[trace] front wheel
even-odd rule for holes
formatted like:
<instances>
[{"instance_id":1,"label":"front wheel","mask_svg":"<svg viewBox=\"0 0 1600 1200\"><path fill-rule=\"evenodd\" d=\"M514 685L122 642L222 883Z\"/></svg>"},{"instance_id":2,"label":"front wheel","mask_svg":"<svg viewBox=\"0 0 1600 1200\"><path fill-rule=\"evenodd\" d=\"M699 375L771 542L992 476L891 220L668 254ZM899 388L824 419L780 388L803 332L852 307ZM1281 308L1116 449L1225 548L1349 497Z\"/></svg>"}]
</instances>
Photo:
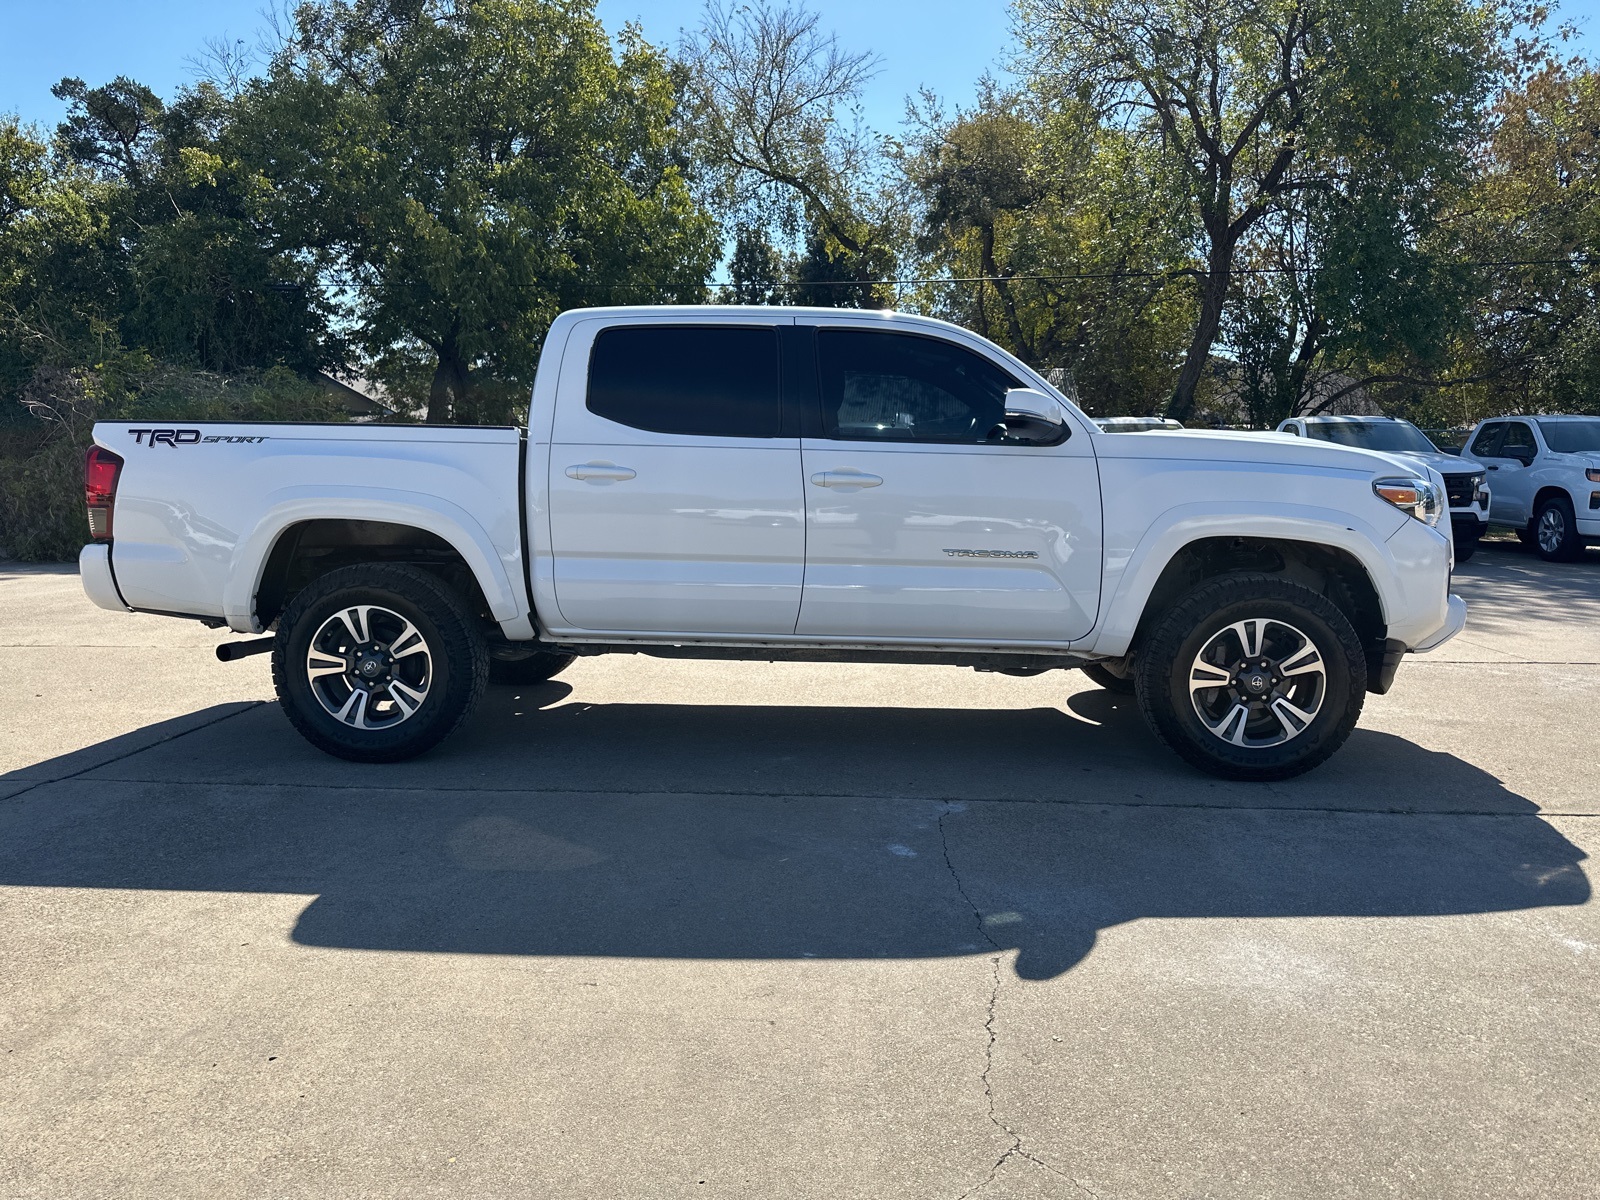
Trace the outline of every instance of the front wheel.
<instances>
[{"instance_id":1,"label":"front wheel","mask_svg":"<svg viewBox=\"0 0 1600 1200\"><path fill-rule=\"evenodd\" d=\"M1574 561L1582 555L1583 542L1577 530L1573 506L1568 496L1554 496L1541 505L1533 523L1535 547L1541 558L1550 561L1565 562Z\"/></svg>"},{"instance_id":2,"label":"front wheel","mask_svg":"<svg viewBox=\"0 0 1600 1200\"><path fill-rule=\"evenodd\" d=\"M1136 660L1137 697L1146 719L1158 737L1190 764L1224 778L1262 781L1284 779L1309 770L1332 755L1350 735L1361 713L1367 682L1366 658L1359 638L1345 615L1330 600L1307 587L1271 575L1234 575L1206 582L1184 596L1155 624Z\"/></svg>"},{"instance_id":3,"label":"front wheel","mask_svg":"<svg viewBox=\"0 0 1600 1200\"><path fill-rule=\"evenodd\" d=\"M488 655L483 633L462 599L440 579L419 568L397 564L367 564L341 568L315 579L296 595L282 614L273 654L273 682L287 718L308 741L329 754L356 761L376 762L406 760L430 749L457 727L481 697L488 679Z\"/></svg>"},{"instance_id":4,"label":"front wheel","mask_svg":"<svg viewBox=\"0 0 1600 1200\"><path fill-rule=\"evenodd\" d=\"M1454 540L1455 559L1456 563L1463 563L1471 559L1479 547L1480 536L1472 535L1464 535Z\"/></svg>"}]
</instances>

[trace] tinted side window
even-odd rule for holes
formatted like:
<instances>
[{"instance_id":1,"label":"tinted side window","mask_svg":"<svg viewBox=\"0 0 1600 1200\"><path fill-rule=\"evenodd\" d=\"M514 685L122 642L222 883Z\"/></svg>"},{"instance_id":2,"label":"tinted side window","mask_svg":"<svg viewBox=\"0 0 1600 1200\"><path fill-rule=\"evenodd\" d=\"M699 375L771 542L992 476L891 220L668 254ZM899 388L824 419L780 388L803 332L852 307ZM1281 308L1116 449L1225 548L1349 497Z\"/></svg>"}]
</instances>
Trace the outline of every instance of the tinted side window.
<instances>
[{"instance_id":1,"label":"tinted side window","mask_svg":"<svg viewBox=\"0 0 1600 1200\"><path fill-rule=\"evenodd\" d=\"M837 439L982 443L1003 419L1005 392L1020 385L1010 375L974 352L938 339L907 334L860 330L821 329L818 339L824 436Z\"/></svg>"},{"instance_id":2,"label":"tinted side window","mask_svg":"<svg viewBox=\"0 0 1600 1200\"><path fill-rule=\"evenodd\" d=\"M779 437L782 425L776 328L770 327L648 325L611 327L597 335L591 355L587 408L599 416L638 429L669 434L763 438Z\"/></svg>"},{"instance_id":3,"label":"tinted side window","mask_svg":"<svg viewBox=\"0 0 1600 1200\"><path fill-rule=\"evenodd\" d=\"M1494 457L1498 448L1498 443L1505 427L1502 423L1490 423L1481 429L1472 444L1470 452L1475 455Z\"/></svg>"},{"instance_id":4,"label":"tinted side window","mask_svg":"<svg viewBox=\"0 0 1600 1200\"><path fill-rule=\"evenodd\" d=\"M1504 440L1499 451L1499 456L1530 460L1537 454L1537 448L1531 428L1525 422L1509 422L1506 426L1506 432Z\"/></svg>"}]
</instances>

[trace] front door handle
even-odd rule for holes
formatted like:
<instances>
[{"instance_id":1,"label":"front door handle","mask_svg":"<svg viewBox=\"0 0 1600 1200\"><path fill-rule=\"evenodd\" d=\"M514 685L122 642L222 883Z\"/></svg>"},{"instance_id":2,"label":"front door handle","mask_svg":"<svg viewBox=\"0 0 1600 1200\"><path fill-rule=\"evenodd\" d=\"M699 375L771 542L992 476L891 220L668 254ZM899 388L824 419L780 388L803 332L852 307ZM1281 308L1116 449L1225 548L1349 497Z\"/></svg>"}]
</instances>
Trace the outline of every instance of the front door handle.
<instances>
[{"instance_id":1,"label":"front door handle","mask_svg":"<svg viewBox=\"0 0 1600 1200\"><path fill-rule=\"evenodd\" d=\"M882 477L850 468L843 468L838 470L819 472L811 476L811 482L816 486L828 488L854 489L880 486L884 481Z\"/></svg>"},{"instance_id":2,"label":"front door handle","mask_svg":"<svg viewBox=\"0 0 1600 1200\"><path fill-rule=\"evenodd\" d=\"M597 461L584 464L569 466L564 473L570 478L600 483L626 481L636 477L636 471L610 462Z\"/></svg>"}]
</instances>

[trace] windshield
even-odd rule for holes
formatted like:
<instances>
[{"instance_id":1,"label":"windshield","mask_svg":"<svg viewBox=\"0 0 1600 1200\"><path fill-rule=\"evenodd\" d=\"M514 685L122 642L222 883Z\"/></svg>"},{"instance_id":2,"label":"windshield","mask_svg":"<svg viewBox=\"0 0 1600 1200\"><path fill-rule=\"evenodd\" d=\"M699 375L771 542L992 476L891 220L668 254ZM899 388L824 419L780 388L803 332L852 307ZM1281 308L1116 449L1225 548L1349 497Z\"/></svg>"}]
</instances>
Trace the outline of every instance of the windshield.
<instances>
[{"instance_id":1,"label":"windshield","mask_svg":"<svg viewBox=\"0 0 1600 1200\"><path fill-rule=\"evenodd\" d=\"M1334 422L1308 421L1306 425L1308 437L1354 447L1372 450L1420 453L1438 453L1437 449L1418 428L1406 421L1338 421Z\"/></svg>"},{"instance_id":2,"label":"windshield","mask_svg":"<svg viewBox=\"0 0 1600 1200\"><path fill-rule=\"evenodd\" d=\"M1550 450L1557 453L1567 453L1591 451L1600 451L1600 419L1538 421L1541 431Z\"/></svg>"}]
</instances>

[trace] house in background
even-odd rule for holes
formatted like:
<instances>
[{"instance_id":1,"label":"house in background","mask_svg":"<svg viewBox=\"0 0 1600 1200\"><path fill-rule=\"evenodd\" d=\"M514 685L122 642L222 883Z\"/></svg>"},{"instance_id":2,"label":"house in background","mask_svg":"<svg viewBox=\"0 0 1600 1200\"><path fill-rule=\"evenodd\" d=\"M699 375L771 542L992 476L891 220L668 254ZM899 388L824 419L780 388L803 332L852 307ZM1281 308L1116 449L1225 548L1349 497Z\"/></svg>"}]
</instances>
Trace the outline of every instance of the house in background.
<instances>
[{"instance_id":1,"label":"house in background","mask_svg":"<svg viewBox=\"0 0 1600 1200\"><path fill-rule=\"evenodd\" d=\"M359 377L342 380L325 372L318 372L314 378L351 417L352 421L363 422L375 422L394 415L396 408L389 403L381 385L369 380Z\"/></svg>"}]
</instances>

